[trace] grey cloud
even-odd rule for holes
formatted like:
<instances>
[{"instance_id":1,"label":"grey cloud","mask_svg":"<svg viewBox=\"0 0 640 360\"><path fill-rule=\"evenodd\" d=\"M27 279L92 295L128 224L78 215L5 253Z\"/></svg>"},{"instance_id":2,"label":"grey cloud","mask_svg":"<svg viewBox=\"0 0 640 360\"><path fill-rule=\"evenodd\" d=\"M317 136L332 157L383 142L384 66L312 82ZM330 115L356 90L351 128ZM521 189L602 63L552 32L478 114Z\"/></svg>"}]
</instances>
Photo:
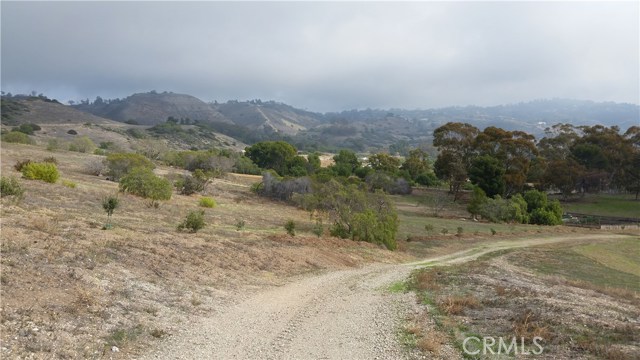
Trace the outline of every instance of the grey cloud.
<instances>
[{"instance_id":1,"label":"grey cloud","mask_svg":"<svg viewBox=\"0 0 640 360\"><path fill-rule=\"evenodd\" d=\"M155 89L193 94L204 100L250 99L254 98L273 99L313 110L323 111L371 107L431 107L469 104L488 105L542 98L558 97L639 103L639 3L441 3L352 3L86 2L15 3L2 1L2 91L27 92L34 89L63 100L100 96L123 97L135 92Z\"/></svg>"}]
</instances>

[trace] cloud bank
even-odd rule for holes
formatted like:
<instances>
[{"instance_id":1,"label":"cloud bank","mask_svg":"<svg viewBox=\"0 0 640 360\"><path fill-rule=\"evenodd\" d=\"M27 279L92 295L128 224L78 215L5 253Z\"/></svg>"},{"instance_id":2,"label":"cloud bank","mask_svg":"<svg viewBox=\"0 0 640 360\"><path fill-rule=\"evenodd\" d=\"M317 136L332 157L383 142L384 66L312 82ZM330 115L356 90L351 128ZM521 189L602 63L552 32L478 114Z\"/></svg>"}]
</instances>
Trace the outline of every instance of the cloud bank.
<instances>
[{"instance_id":1,"label":"cloud bank","mask_svg":"<svg viewBox=\"0 0 640 360\"><path fill-rule=\"evenodd\" d=\"M639 2L532 3L512 2L485 3L473 2L380 3L156 2L1 2L2 49L1 90L26 93L35 90L61 100L102 97L113 98L156 89L190 94L207 101L237 99L272 99L316 111L333 111L354 108L425 108L455 105L492 105L555 97L638 103L640 97Z\"/></svg>"}]
</instances>

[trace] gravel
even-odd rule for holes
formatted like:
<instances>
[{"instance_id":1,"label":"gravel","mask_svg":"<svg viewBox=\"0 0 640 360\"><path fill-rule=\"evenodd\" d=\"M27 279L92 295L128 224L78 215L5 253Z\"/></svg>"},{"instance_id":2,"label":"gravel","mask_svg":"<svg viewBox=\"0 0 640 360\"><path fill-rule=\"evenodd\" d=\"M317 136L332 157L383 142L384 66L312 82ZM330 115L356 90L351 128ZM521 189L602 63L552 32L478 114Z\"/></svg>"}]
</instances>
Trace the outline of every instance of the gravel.
<instances>
[{"instance_id":1,"label":"gravel","mask_svg":"<svg viewBox=\"0 0 640 360\"><path fill-rule=\"evenodd\" d=\"M405 266L374 265L352 270L342 270L308 278L254 295L199 323L190 326L161 344L154 352L146 355L141 359L373 359L400 359L413 357L411 353L399 343L398 332L413 300L408 298L413 294L395 294L385 291L389 284L406 279L411 269Z\"/></svg>"}]
</instances>

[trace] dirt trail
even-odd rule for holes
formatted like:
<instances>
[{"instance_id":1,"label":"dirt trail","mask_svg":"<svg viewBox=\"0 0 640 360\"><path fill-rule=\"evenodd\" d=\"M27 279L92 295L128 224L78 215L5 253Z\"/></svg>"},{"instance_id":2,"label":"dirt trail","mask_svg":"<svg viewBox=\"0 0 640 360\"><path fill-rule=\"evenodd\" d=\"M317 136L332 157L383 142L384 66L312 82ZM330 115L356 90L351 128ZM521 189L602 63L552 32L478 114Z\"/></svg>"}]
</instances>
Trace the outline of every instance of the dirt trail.
<instances>
[{"instance_id":1,"label":"dirt trail","mask_svg":"<svg viewBox=\"0 0 640 360\"><path fill-rule=\"evenodd\" d=\"M414 268L423 266L451 264L469 261L487 253L505 249L571 241L616 239L620 235L606 234L595 234L506 241L501 241L448 255L419 262L400 265L372 265L358 269L337 271L303 279L278 288L268 290L253 296L230 307L198 324L193 325L164 342L152 353L146 355L143 359L380 359L398 359L414 357L398 341L397 332L402 320L411 309L413 294L392 294L385 290L393 282L404 280Z\"/></svg>"}]
</instances>

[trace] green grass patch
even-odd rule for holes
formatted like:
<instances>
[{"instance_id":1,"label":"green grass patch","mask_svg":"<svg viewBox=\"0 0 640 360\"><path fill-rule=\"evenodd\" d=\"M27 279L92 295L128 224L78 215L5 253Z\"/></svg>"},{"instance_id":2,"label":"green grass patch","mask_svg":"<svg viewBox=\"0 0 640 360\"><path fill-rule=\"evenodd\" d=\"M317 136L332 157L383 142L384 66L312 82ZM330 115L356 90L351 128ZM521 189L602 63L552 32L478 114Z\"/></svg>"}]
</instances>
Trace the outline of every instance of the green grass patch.
<instances>
[{"instance_id":1,"label":"green grass patch","mask_svg":"<svg viewBox=\"0 0 640 360\"><path fill-rule=\"evenodd\" d=\"M141 325L136 325L138 326L127 328L122 328L114 329L105 339L107 346L116 346L121 348L125 346L129 343L136 340L136 338L142 334L143 330Z\"/></svg>"},{"instance_id":2,"label":"green grass patch","mask_svg":"<svg viewBox=\"0 0 640 360\"><path fill-rule=\"evenodd\" d=\"M583 255L571 248L561 248L563 249L539 250L528 250L524 253L519 252L515 252L516 259L512 258L512 261L520 266L533 269L545 275L554 275L563 277L567 279L589 283L603 288L610 287L630 290L640 292L640 276L618 270L618 269L608 266L589 257ZM602 255L602 257L607 257L607 263L621 256L616 252L612 256ZM604 248L599 250L603 252L607 252Z\"/></svg>"},{"instance_id":3,"label":"green grass patch","mask_svg":"<svg viewBox=\"0 0 640 360\"><path fill-rule=\"evenodd\" d=\"M207 208L213 208L217 206L216 202L213 198L209 197L201 197L199 201L199 206Z\"/></svg>"},{"instance_id":4,"label":"green grass patch","mask_svg":"<svg viewBox=\"0 0 640 360\"><path fill-rule=\"evenodd\" d=\"M406 282L404 281L393 282L388 288L389 293L404 293L408 291L408 286Z\"/></svg>"},{"instance_id":5,"label":"green grass patch","mask_svg":"<svg viewBox=\"0 0 640 360\"><path fill-rule=\"evenodd\" d=\"M635 196L628 194L619 195L599 194L590 194L582 198L562 203L563 208L567 212L571 212L595 215L638 218L640 213L640 201L635 200Z\"/></svg>"},{"instance_id":6,"label":"green grass patch","mask_svg":"<svg viewBox=\"0 0 640 360\"><path fill-rule=\"evenodd\" d=\"M491 228L495 229L498 234L520 234L537 230L550 229L550 227L516 224L497 224L493 223L477 222L469 220L463 220L429 217L419 213L410 211L398 210L399 223L398 238L405 238L412 235L416 236L441 235L443 227L447 229L447 233L452 237L457 233L458 227L462 227L464 234L473 234L477 232L484 235L491 235ZM431 224L434 230L430 233L424 229L426 224Z\"/></svg>"},{"instance_id":7,"label":"green grass patch","mask_svg":"<svg viewBox=\"0 0 640 360\"><path fill-rule=\"evenodd\" d=\"M574 251L581 255L607 267L639 277L640 277L640 240L636 239L626 239L626 240L604 243L592 244L575 247Z\"/></svg>"}]
</instances>

